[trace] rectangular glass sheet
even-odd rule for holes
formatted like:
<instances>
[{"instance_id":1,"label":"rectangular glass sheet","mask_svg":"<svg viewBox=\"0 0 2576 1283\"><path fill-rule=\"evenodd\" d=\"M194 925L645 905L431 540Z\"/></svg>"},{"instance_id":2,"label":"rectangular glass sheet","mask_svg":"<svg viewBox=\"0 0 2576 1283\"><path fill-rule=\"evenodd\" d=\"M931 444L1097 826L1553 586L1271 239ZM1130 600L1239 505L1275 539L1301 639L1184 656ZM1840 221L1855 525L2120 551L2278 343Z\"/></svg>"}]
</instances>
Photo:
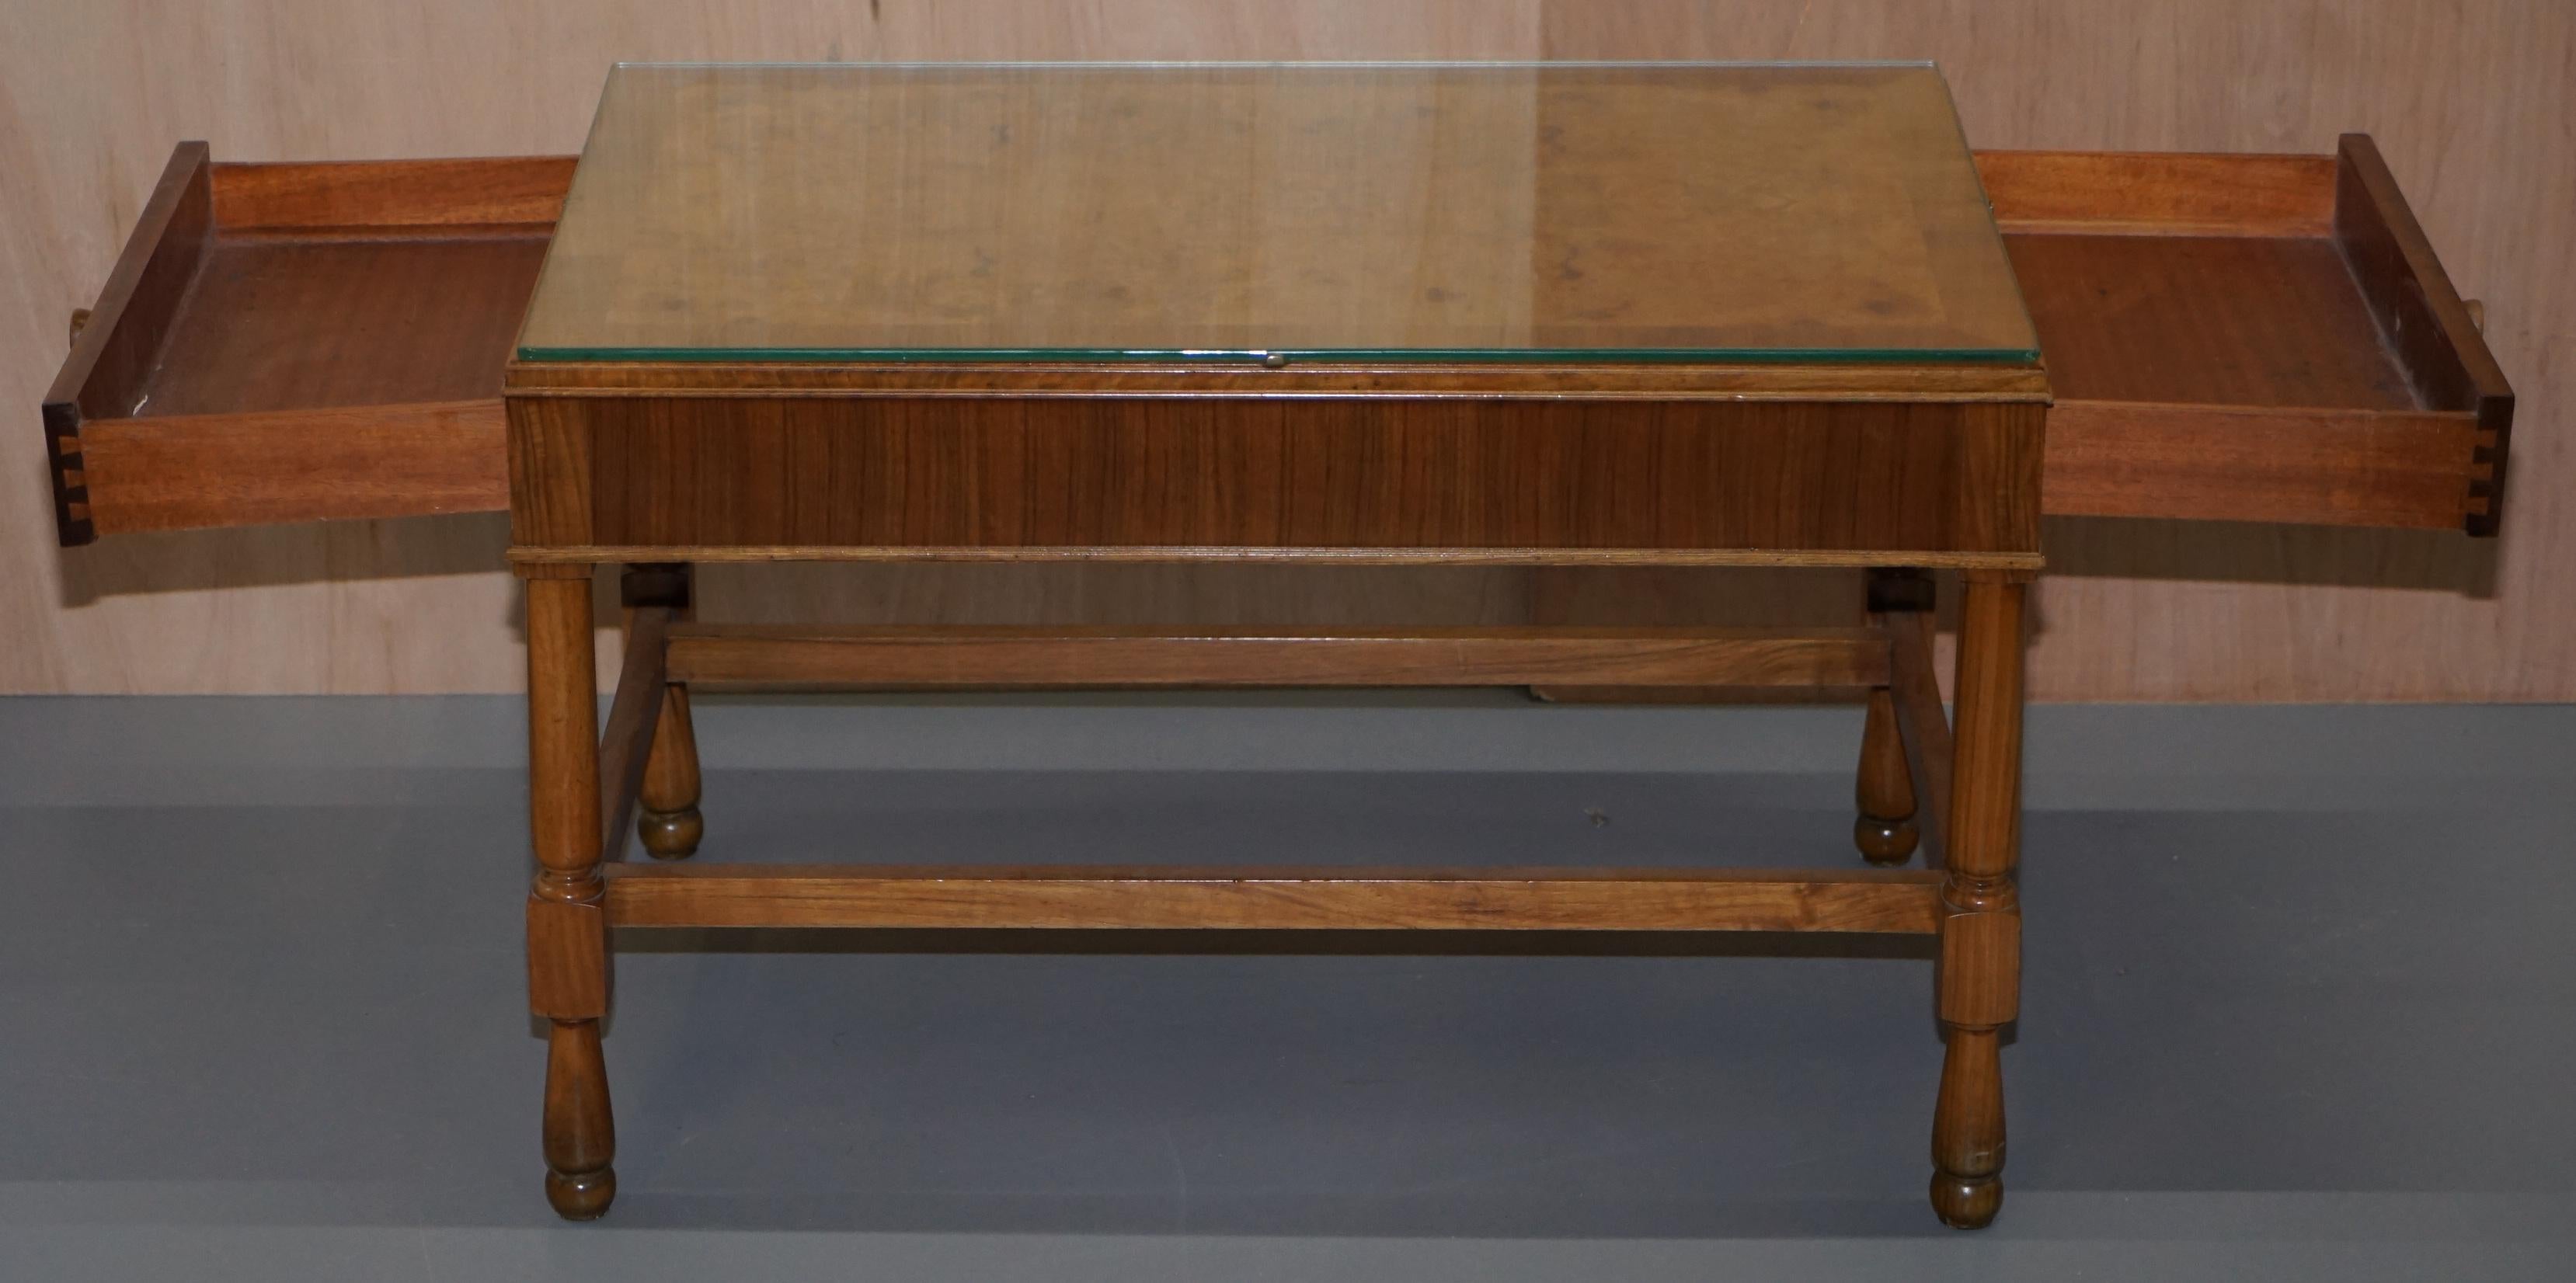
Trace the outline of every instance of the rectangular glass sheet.
<instances>
[{"instance_id":1,"label":"rectangular glass sheet","mask_svg":"<svg viewBox=\"0 0 2576 1283\"><path fill-rule=\"evenodd\" d=\"M623 65L612 71L519 342L527 360L1814 361L2032 361L2038 346L1942 77L1921 64L1170 65Z\"/></svg>"}]
</instances>

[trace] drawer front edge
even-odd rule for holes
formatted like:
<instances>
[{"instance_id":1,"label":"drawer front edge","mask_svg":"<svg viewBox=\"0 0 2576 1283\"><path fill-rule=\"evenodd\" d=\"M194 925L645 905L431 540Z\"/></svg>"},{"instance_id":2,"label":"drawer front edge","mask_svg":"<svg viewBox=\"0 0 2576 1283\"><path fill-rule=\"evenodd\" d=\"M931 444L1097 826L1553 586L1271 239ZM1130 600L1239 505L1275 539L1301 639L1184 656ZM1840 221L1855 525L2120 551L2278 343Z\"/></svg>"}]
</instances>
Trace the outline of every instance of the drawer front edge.
<instances>
[{"instance_id":1,"label":"drawer front edge","mask_svg":"<svg viewBox=\"0 0 2576 1283\"><path fill-rule=\"evenodd\" d=\"M84 419L129 410L178 313L180 300L195 273L213 229L207 144L183 141L174 150L145 207L45 398L41 413L55 501L59 542L66 547L85 545L97 538L82 437Z\"/></svg>"}]
</instances>

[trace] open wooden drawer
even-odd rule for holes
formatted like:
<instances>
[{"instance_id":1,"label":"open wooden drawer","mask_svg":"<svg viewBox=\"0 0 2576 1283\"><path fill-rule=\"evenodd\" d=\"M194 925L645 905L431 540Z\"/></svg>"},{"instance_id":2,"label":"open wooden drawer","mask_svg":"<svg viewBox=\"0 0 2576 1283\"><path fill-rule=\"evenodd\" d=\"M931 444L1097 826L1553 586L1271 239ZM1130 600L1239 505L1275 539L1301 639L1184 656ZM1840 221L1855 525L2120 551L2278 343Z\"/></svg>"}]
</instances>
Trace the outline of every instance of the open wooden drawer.
<instances>
[{"instance_id":1,"label":"open wooden drawer","mask_svg":"<svg viewBox=\"0 0 2576 1283\"><path fill-rule=\"evenodd\" d=\"M2040 336L2057 402L2048 422L2044 507L2050 513L2496 530L2512 404L2510 390L2370 140L2353 135L2334 157L1982 152L1978 158ZM574 167L568 158L297 164L210 164L203 143L177 149L43 409L65 545L114 532L504 509L508 505L500 376Z\"/></svg>"},{"instance_id":2,"label":"open wooden drawer","mask_svg":"<svg viewBox=\"0 0 2576 1283\"><path fill-rule=\"evenodd\" d=\"M2050 514L2453 528L2488 536L2497 530L2513 401L2511 390L2370 138L2347 134L2335 156L1991 152L1977 157L2045 353L2055 404L2048 421L2043 503Z\"/></svg>"},{"instance_id":3,"label":"open wooden drawer","mask_svg":"<svg viewBox=\"0 0 2576 1283\"><path fill-rule=\"evenodd\" d=\"M573 158L282 164L210 164L205 143L178 146L96 304L79 328L43 408L63 543L71 546L114 532L494 510L507 507L501 374L569 185Z\"/></svg>"}]
</instances>

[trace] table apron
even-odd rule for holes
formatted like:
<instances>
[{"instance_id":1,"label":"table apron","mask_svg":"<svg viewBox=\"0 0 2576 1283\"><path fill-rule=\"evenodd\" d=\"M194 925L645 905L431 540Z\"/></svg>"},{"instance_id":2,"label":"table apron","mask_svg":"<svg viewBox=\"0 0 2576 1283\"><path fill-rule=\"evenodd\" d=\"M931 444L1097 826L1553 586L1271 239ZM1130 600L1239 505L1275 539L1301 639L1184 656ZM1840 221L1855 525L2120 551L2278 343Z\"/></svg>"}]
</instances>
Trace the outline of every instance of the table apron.
<instances>
[{"instance_id":1,"label":"table apron","mask_svg":"<svg viewBox=\"0 0 2576 1283\"><path fill-rule=\"evenodd\" d=\"M922 550L1036 557L1127 549L1389 554L1395 559L1550 560L1557 554L1678 561L1752 552L1853 564L2035 565L2044 405L2035 403L1353 399L640 397L513 396L508 404L514 541L523 556L592 548L698 550L663 560L722 559L726 550Z\"/></svg>"}]
</instances>

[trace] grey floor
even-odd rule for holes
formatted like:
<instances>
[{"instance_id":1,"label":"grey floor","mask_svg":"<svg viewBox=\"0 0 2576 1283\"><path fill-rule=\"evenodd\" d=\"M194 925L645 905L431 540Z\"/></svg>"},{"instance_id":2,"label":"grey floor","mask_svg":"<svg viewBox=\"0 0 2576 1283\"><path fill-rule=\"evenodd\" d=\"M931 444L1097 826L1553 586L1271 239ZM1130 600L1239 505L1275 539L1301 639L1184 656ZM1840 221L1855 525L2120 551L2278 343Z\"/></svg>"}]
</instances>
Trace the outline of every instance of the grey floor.
<instances>
[{"instance_id":1,"label":"grey floor","mask_svg":"<svg viewBox=\"0 0 2576 1283\"><path fill-rule=\"evenodd\" d=\"M1123 940L1148 952L1018 952L1015 940L627 934L608 1051L620 1125L620 1202L604 1223L560 1225L539 1196L536 1131L543 1048L525 1018L517 907L526 876L515 700L0 700L0 1279L1251 1279L2178 1278L2491 1279L2576 1277L2576 903L2576 709L2042 708L2031 716L2025 1016L2005 1057L2012 1139L2004 1217L1979 1235L1941 1230L1922 1202L1937 1056L1928 967L1909 949L1838 947L1782 959L1665 938L1655 954L1388 954L1371 938L1302 939L1303 952L1244 955L1202 938ZM1845 863L1853 710L1545 707L1483 692L1462 697L896 700L705 705L709 845L704 859Z\"/></svg>"}]
</instances>

